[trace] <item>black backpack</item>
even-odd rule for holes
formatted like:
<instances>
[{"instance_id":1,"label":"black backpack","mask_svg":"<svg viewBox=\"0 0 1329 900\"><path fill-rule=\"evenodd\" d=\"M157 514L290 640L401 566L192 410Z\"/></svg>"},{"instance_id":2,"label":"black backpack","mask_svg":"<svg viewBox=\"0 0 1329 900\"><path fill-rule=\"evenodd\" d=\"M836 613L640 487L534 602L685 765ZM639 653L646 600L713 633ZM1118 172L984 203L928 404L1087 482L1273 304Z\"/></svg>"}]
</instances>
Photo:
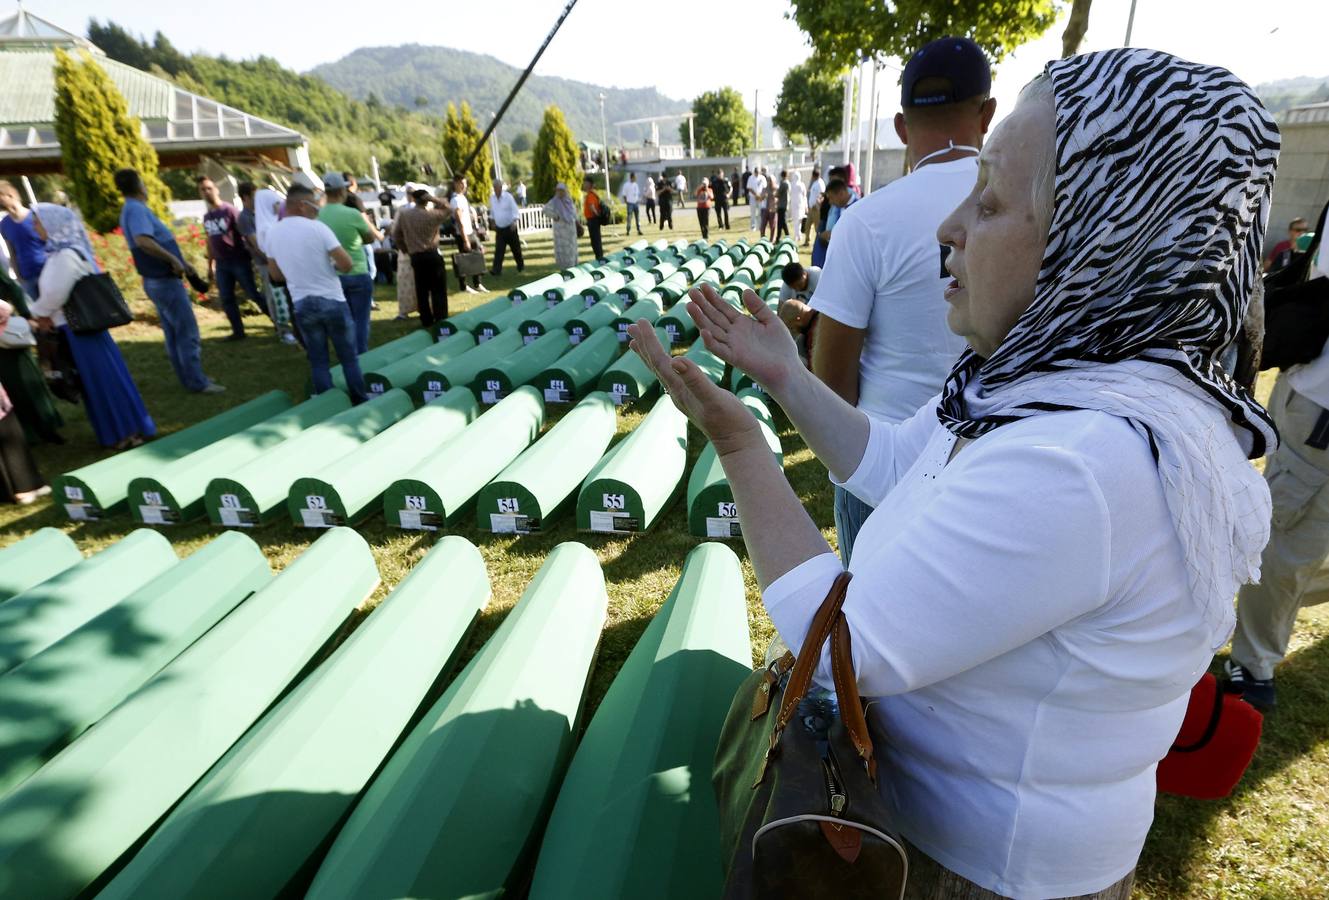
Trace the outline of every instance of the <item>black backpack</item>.
<instances>
[{"instance_id":1,"label":"black backpack","mask_svg":"<svg viewBox=\"0 0 1329 900\"><path fill-rule=\"evenodd\" d=\"M1329 277L1310 278L1312 264L1321 241L1329 208L1328 202L1319 217L1315 233L1306 251L1295 255L1289 263L1265 276L1265 330L1260 370L1283 369L1312 361L1320 355L1329 337Z\"/></svg>"}]
</instances>

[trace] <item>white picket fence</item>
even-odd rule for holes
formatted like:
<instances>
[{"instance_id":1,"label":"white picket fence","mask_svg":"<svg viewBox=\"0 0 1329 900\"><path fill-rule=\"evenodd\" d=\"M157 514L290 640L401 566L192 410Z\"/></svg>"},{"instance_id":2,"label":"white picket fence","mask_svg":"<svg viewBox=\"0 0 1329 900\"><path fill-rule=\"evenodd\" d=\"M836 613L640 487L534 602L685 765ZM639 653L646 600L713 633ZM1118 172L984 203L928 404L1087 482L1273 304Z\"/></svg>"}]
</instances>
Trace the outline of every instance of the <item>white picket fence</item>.
<instances>
[{"instance_id":1,"label":"white picket fence","mask_svg":"<svg viewBox=\"0 0 1329 900\"><path fill-rule=\"evenodd\" d=\"M552 229L551 221L544 213L542 205L529 205L520 209L519 220L519 230L524 233L540 231L548 231Z\"/></svg>"}]
</instances>

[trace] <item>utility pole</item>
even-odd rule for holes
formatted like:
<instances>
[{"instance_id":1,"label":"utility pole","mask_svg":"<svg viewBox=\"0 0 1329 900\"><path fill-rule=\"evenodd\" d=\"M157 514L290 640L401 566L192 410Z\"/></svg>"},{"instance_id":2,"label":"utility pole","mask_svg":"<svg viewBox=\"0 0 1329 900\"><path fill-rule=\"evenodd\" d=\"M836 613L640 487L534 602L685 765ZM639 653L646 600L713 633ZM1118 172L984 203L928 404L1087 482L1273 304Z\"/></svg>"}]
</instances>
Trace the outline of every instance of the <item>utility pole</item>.
<instances>
[{"instance_id":1,"label":"utility pole","mask_svg":"<svg viewBox=\"0 0 1329 900\"><path fill-rule=\"evenodd\" d=\"M696 159L695 146L694 124L695 115L688 115L688 122L689 144L689 159Z\"/></svg>"},{"instance_id":2,"label":"utility pole","mask_svg":"<svg viewBox=\"0 0 1329 900\"><path fill-rule=\"evenodd\" d=\"M853 73L851 69L845 76L845 87L842 117L842 163L848 163L850 156L849 143L850 121L850 111L852 106L853 82Z\"/></svg>"},{"instance_id":3,"label":"utility pole","mask_svg":"<svg viewBox=\"0 0 1329 900\"><path fill-rule=\"evenodd\" d=\"M754 150L760 147L759 116L758 108L759 94L759 90L754 90L753 123L753 135L752 146Z\"/></svg>"},{"instance_id":4,"label":"utility pole","mask_svg":"<svg viewBox=\"0 0 1329 900\"><path fill-rule=\"evenodd\" d=\"M1131 41L1136 8L1136 0L1131 0L1127 27L1125 37L1124 46L1130 47Z\"/></svg>"},{"instance_id":5,"label":"utility pole","mask_svg":"<svg viewBox=\"0 0 1329 900\"><path fill-rule=\"evenodd\" d=\"M607 143L607 136L604 106L606 95L600 91L599 97L602 132L602 162L604 174L606 196L605 203L613 196L610 186L609 163L610 153Z\"/></svg>"},{"instance_id":6,"label":"utility pole","mask_svg":"<svg viewBox=\"0 0 1329 900\"><path fill-rule=\"evenodd\" d=\"M879 96L877 86L877 79L879 64L874 56L872 63L870 114L871 118L869 133L870 137L863 185L864 195L870 193L872 189L875 154L877 139L878 111Z\"/></svg>"}]
</instances>

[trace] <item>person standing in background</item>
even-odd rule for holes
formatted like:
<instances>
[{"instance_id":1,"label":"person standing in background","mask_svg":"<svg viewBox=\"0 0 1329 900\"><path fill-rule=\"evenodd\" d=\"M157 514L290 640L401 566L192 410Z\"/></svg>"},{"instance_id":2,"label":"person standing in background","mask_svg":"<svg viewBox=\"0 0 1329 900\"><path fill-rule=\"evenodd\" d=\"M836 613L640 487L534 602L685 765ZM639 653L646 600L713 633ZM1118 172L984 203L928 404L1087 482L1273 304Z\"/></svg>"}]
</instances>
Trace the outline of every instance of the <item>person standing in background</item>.
<instances>
[{"instance_id":1,"label":"person standing in background","mask_svg":"<svg viewBox=\"0 0 1329 900\"><path fill-rule=\"evenodd\" d=\"M599 260L604 258L602 239L602 229L603 217L601 201L590 176L583 179L583 214L594 258Z\"/></svg>"},{"instance_id":2,"label":"person standing in background","mask_svg":"<svg viewBox=\"0 0 1329 900\"><path fill-rule=\"evenodd\" d=\"M333 388L328 347L330 341L341 366L352 401L358 404L368 399L354 343L354 325L338 274L345 275L351 271L356 261L329 227L319 220L321 209L312 189L296 183L288 192L284 218L273 227L266 238L271 273L288 285L310 364L314 393L320 394Z\"/></svg>"},{"instance_id":3,"label":"person standing in background","mask_svg":"<svg viewBox=\"0 0 1329 900\"><path fill-rule=\"evenodd\" d=\"M505 251L510 246L518 274L524 272L524 264L518 227L520 212L518 205L511 192L505 191L502 180L496 180L494 184L494 192L488 199L489 212L495 227L495 239L494 260L490 273L495 277L501 276Z\"/></svg>"},{"instance_id":4,"label":"person standing in background","mask_svg":"<svg viewBox=\"0 0 1329 900\"><path fill-rule=\"evenodd\" d=\"M527 203L527 189L523 180L519 180L517 186L513 192L519 208L524 208Z\"/></svg>"},{"instance_id":5,"label":"person standing in background","mask_svg":"<svg viewBox=\"0 0 1329 900\"><path fill-rule=\"evenodd\" d=\"M394 210L394 195L389 187L384 186L378 197L380 211L380 215L389 219L393 218Z\"/></svg>"},{"instance_id":6,"label":"person standing in background","mask_svg":"<svg viewBox=\"0 0 1329 900\"><path fill-rule=\"evenodd\" d=\"M728 217L730 186L722 171L717 169L714 176L711 180L711 185L714 195L714 206L716 227L727 230L730 226Z\"/></svg>"},{"instance_id":7,"label":"person standing in background","mask_svg":"<svg viewBox=\"0 0 1329 900\"><path fill-rule=\"evenodd\" d=\"M353 327L353 345L357 354L368 352L369 344L373 279L368 268L366 251L369 244L382 237L382 233L366 219L365 215L346 202L349 186L340 172L326 172L323 177L326 203L318 212L317 219L331 230L352 261L352 268L339 274L343 295L350 314Z\"/></svg>"},{"instance_id":8,"label":"person standing in background","mask_svg":"<svg viewBox=\"0 0 1329 900\"><path fill-rule=\"evenodd\" d=\"M431 196L427 190L418 187L411 196L414 205L400 209L393 227L392 238L397 250L409 258L421 326L432 333L434 323L448 317L448 303L446 269L439 253L440 228L453 217L451 205L444 195Z\"/></svg>"},{"instance_id":9,"label":"person standing in background","mask_svg":"<svg viewBox=\"0 0 1329 900\"><path fill-rule=\"evenodd\" d=\"M342 171L341 175L346 184L345 198L343 204L358 211L365 219L368 224L378 230L378 225L376 219L368 209L359 194L358 180L350 171ZM371 284L377 280L377 267L372 247L373 241L363 241L362 249L366 256L367 270L371 280ZM378 310L378 305L374 300L371 292L370 307L374 310ZM381 239L376 237L374 241Z\"/></svg>"},{"instance_id":10,"label":"person standing in background","mask_svg":"<svg viewBox=\"0 0 1329 900\"><path fill-rule=\"evenodd\" d=\"M39 470L25 439L12 403L4 388L0 385L0 502L28 505L51 493L51 489ZM6 332L14 309L6 302L0 299L0 333Z\"/></svg>"},{"instance_id":11,"label":"person standing in background","mask_svg":"<svg viewBox=\"0 0 1329 900\"><path fill-rule=\"evenodd\" d=\"M687 181L681 169L676 174L673 185L676 198L680 204L680 208L686 208L685 198L688 190Z\"/></svg>"},{"instance_id":12,"label":"person standing in background","mask_svg":"<svg viewBox=\"0 0 1329 900\"><path fill-rule=\"evenodd\" d=\"M709 219L710 211L713 201L713 191L707 179L703 177L696 193L697 207L697 215L703 240L709 240Z\"/></svg>"},{"instance_id":13,"label":"person standing in background","mask_svg":"<svg viewBox=\"0 0 1329 900\"><path fill-rule=\"evenodd\" d=\"M778 188L777 217L777 233L772 235L772 240L776 240L780 237L789 234L788 223L790 192L790 184L787 170L782 170L780 174L780 180Z\"/></svg>"},{"instance_id":14,"label":"person standing in background","mask_svg":"<svg viewBox=\"0 0 1329 900\"><path fill-rule=\"evenodd\" d=\"M790 235L796 239L803 233L803 220L807 211L806 188L802 181L801 171L795 170L791 174L788 223Z\"/></svg>"},{"instance_id":15,"label":"person standing in background","mask_svg":"<svg viewBox=\"0 0 1329 900\"><path fill-rule=\"evenodd\" d=\"M642 187L642 195L644 204L646 208L648 225L656 222L657 189L654 177L647 172Z\"/></svg>"},{"instance_id":16,"label":"person standing in background","mask_svg":"<svg viewBox=\"0 0 1329 900\"><path fill-rule=\"evenodd\" d=\"M252 260L239 227L239 214L231 204L222 201L216 184L207 176L199 176L196 180L196 187L207 208L202 221L207 240L206 246L211 278L216 284L219 297L233 332L222 341L237 341L245 339L246 335L239 308L236 286L241 286L249 298L261 308L264 304L252 272Z\"/></svg>"},{"instance_id":17,"label":"person standing in background","mask_svg":"<svg viewBox=\"0 0 1329 900\"><path fill-rule=\"evenodd\" d=\"M736 167L730 179L730 190L729 195L734 206L738 205L744 194L744 185L746 182L746 175L741 175Z\"/></svg>"},{"instance_id":18,"label":"person standing in background","mask_svg":"<svg viewBox=\"0 0 1329 900\"><path fill-rule=\"evenodd\" d=\"M561 269L571 268L577 264L578 257L577 222L577 211L566 184L559 181L555 189L555 196L544 205L544 211L553 223L555 257L556 265Z\"/></svg>"},{"instance_id":19,"label":"person standing in background","mask_svg":"<svg viewBox=\"0 0 1329 900\"><path fill-rule=\"evenodd\" d=\"M256 187L252 182L239 182L237 193L242 205L237 217L237 226L253 263L257 268L259 282L264 298L264 310L273 322L280 340L288 345L298 342L292 331L293 320L290 309L286 306L284 292L280 298L268 272L267 258L259 245L257 236Z\"/></svg>"},{"instance_id":20,"label":"person standing in background","mask_svg":"<svg viewBox=\"0 0 1329 900\"><path fill-rule=\"evenodd\" d=\"M814 168L812 172L812 180L808 187L806 212L802 230L801 245L806 246L809 239L809 234L819 230L820 219L822 207L822 197L826 186L819 168Z\"/></svg>"},{"instance_id":21,"label":"person standing in background","mask_svg":"<svg viewBox=\"0 0 1329 900\"><path fill-rule=\"evenodd\" d=\"M748 176L745 184L745 188L749 206L750 224L750 230L757 230L760 234L762 223L762 208L766 191L766 183L758 168L754 167Z\"/></svg>"},{"instance_id":22,"label":"person standing in background","mask_svg":"<svg viewBox=\"0 0 1329 900\"><path fill-rule=\"evenodd\" d=\"M178 379L187 390L200 393L220 393L226 389L204 375L201 362L201 345L197 323L190 299L180 278L188 274L198 275L184 259L174 235L148 207L146 190L138 173L132 169L120 169L114 175L115 185L125 198L119 221L121 231L128 245L137 270L143 280L144 291L155 306L164 335L165 349Z\"/></svg>"},{"instance_id":23,"label":"person standing in background","mask_svg":"<svg viewBox=\"0 0 1329 900\"><path fill-rule=\"evenodd\" d=\"M623 199L626 205L626 226L625 235L631 235L634 217L636 221L637 233L641 235L639 206L641 190L636 180L636 173L629 173L629 180L623 185Z\"/></svg>"},{"instance_id":24,"label":"person standing in background","mask_svg":"<svg viewBox=\"0 0 1329 900\"><path fill-rule=\"evenodd\" d=\"M474 249L481 250L475 235L475 228L470 205L466 196L467 182L464 176L456 176L453 180L453 191L450 201L453 213L455 242L459 253L467 253ZM464 278L458 269L456 274L460 288L468 293L475 293L485 290L478 273L472 276L472 286L466 286Z\"/></svg>"},{"instance_id":25,"label":"person standing in background","mask_svg":"<svg viewBox=\"0 0 1329 900\"><path fill-rule=\"evenodd\" d=\"M44 240L36 233L30 211L25 205L16 187L9 181L0 181L0 207L7 215L0 223L0 234L4 239L10 259L14 265L21 283L30 297L36 299L38 290L37 283L45 258Z\"/></svg>"},{"instance_id":26,"label":"person standing in background","mask_svg":"<svg viewBox=\"0 0 1329 900\"><path fill-rule=\"evenodd\" d=\"M672 212L675 191L669 179L662 177L658 190L659 204L659 228L662 232L667 224L673 231Z\"/></svg>"}]
</instances>

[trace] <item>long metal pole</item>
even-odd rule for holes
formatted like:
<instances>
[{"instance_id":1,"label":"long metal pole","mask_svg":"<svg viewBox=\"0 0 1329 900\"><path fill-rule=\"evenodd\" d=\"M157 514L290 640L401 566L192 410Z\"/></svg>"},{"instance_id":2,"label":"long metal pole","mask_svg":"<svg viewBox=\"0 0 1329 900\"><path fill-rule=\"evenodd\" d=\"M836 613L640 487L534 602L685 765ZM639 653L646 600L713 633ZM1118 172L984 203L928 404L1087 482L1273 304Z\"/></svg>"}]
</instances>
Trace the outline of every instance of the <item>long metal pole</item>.
<instances>
[{"instance_id":1,"label":"long metal pole","mask_svg":"<svg viewBox=\"0 0 1329 900\"><path fill-rule=\"evenodd\" d=\"M604 172L605 188L606 194L604 202L608 202L612 195L610 184L609 164L610 152L607 143L607 137L604 107L605 95L602 91L599 95L602 132L602 165Z\"/></svg>"},{"instance_id":2,"label":"long metal pole","mask_svg":"<svg viewBox=\"0 0 1329 900\"><path fill-rule=\"evenodd\" d=\"M1128 22L1125 37L1124 46L1130 47L1131 41L1136 8L1136 0L1131 0Z\"/></svg>"},{"instance_id":3,"label":"long metal pole","mask_svg":"<svg viewBox=\"0 0 1329 900\"><path fill-rule=\"evenodd\" d=\"M872 191L875 154L877 137L877 116L878 100L877 77L879 66L874 57L872 64L870 114L871 118L869 132L870 136L863 185L863 190L865 195Z\"/></svg>"},{"instance_id":4,"label":"long metal pole","mask_svg":"<svg viewBox=\"0 0 1329 900\"><path fill-rule=\"evenodd\" d=\"M856 67L856 104L853 112L854 128L854 146L853 161L856 173L862 173L861 155L863 138L862 127L864 67L861 59Z\"/></svg>"},{"instance_id":5,"label":"long metal pole","mask_svg":"<svg viewBox=\"0 0 1329 900\"><path fill-rule=\"evenodd\" d=\"M850 111L852 104L852 95L853 69L846 72L845 79L844 106L842 116L842 164L849 162L849 152Z\"/></svg>"},{"instance_id":6,"label":"long metal pole","mask_svg":"<svg viewBox=\"0 0 1329 900\"><path fill-rule=\"evenodd\" d=\"M576 4L578 0L569 0L542 44L508 95L479 141L457 171L467 171L486 142L530 75L537 63Z\"/></svg>"}]
</instances>

